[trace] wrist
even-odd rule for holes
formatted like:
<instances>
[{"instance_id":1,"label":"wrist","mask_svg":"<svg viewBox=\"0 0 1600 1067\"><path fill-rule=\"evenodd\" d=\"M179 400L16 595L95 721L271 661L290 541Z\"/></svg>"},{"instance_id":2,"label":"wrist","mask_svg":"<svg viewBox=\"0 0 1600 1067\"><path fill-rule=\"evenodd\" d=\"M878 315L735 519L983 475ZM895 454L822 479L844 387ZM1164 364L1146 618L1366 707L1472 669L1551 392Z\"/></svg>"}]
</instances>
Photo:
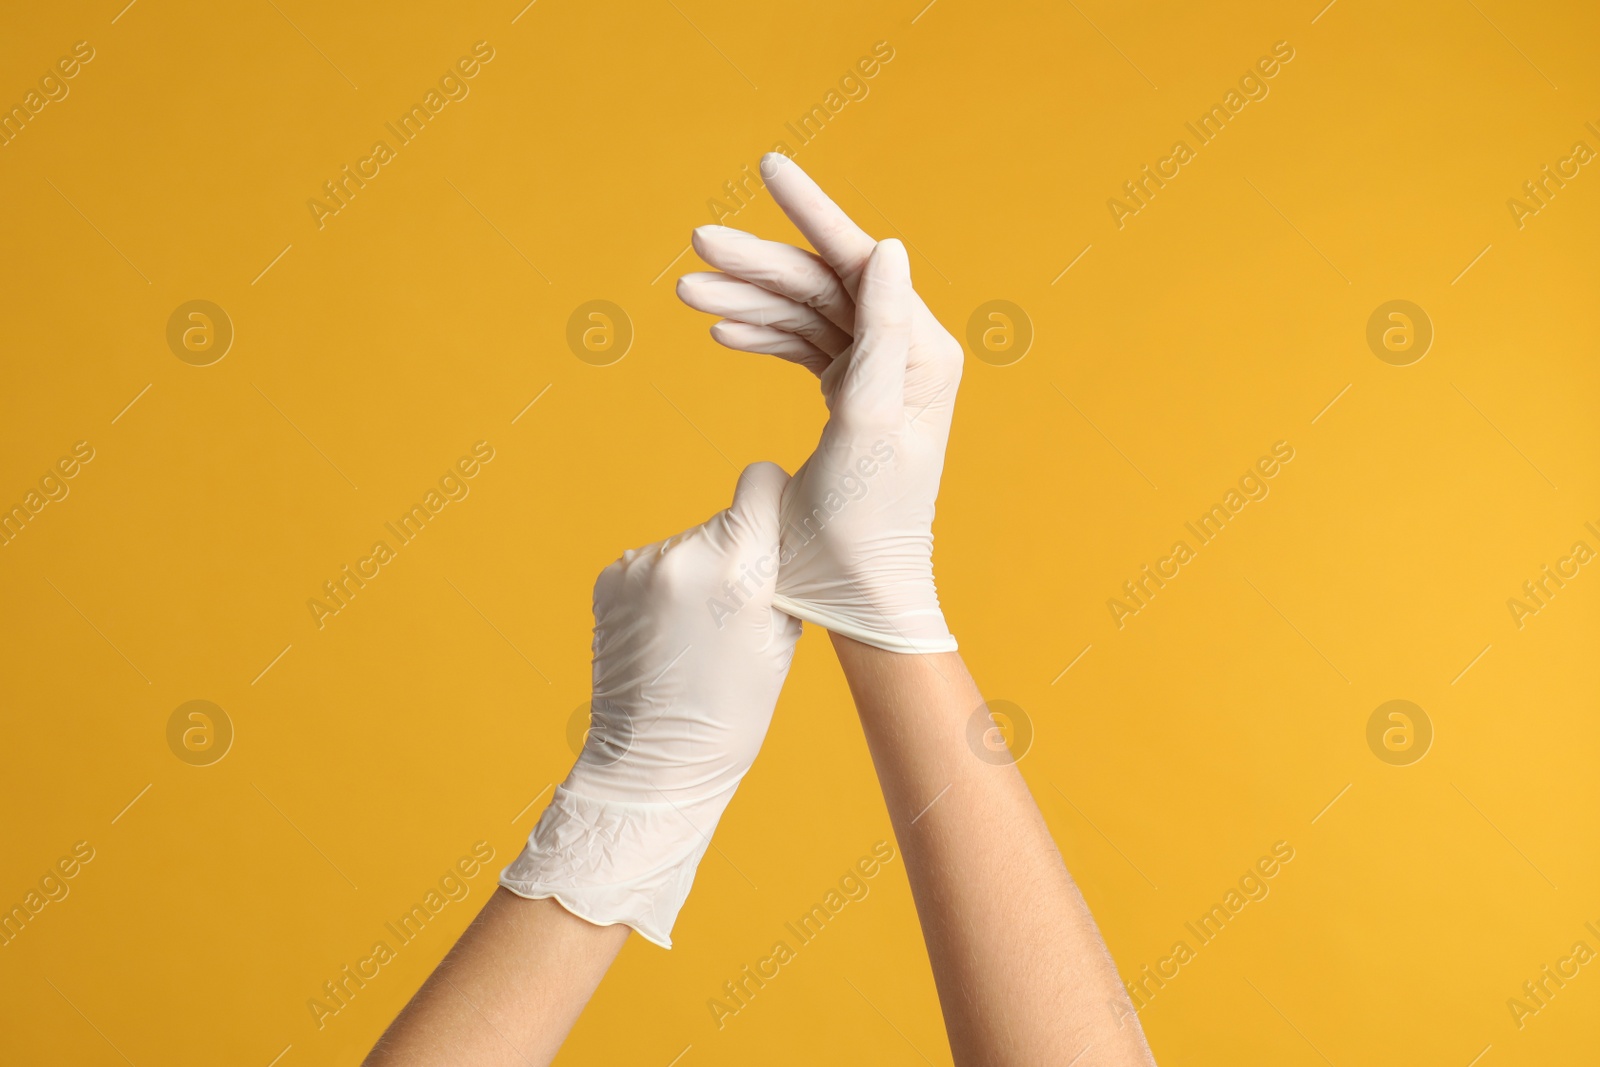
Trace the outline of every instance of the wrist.
<instances>
[{"instance_id":1,"label":"wrist","mask_svg":"<svg viewBox=\"0 0 1600 1067\"><path fill-rule=\"evenodd\" d=\"M826 589L795 589L793 595L780 594L774 598L774 608L864 644L886 651L907 654L931 654L957 651L957 643L949 629L931 581L873 588L847 579L843 586Z\"/></svg>"},{"instance_id":2,"label":"wrist","mask_svg":"<svg viewBox=\"0 0 1600 1067\"><path fill-rule=\"evenodd\" d=\"M737 784L694 800L678 801L662 797L653 801L594 796L581 792L588 784L571 776L557 789L519 857L501 873L500 884L513 893L531 899L553 898L571 913L596 925L626 924L656 945L671 948L670 931L692 885L694 874Z\"/></svg>"}]
</instances>

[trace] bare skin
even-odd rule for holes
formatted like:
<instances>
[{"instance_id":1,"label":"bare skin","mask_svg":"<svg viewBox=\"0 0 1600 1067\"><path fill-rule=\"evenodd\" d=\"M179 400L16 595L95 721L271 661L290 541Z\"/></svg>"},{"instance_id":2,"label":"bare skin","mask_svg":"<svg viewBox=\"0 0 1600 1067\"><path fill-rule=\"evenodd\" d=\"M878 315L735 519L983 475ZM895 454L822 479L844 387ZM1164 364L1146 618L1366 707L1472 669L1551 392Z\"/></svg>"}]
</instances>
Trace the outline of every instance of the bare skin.
<instances>
[{"instance_id":1,"label":"bare skin","mask_svg":"<svg viewBox=\"0 0 1600 1067\"><path fill-rule=\"evenodd\" d=\"M954 1060L961 1065L1083 1064L1098 1067L1146 1067L1154 1062L1100 934L1052 839L1026 784L1012 762L980 759L971 746L970 721L983 699L958 653L918 656L891 653L833 634L833 643L858 709L916 902ZM500 888L368 1056L366 1067L413 1067L460 1063L537 1066L550 1063L630 932L623 926L597 927L570 914L553 900L528 901Z\"/></svg>"},{"instance_id":2,"label":"bare skin","mask_svg":"<svg viewBox=\"0 0 1600 1067\"><path fill-rule=\"evenodd\" d=\"M981 760L969 742L969 721L984 702L958 653L916 656L887 652L835 634L831 638L853 694L910 880L956 1064L1020 1065L1084 1063L1100 1067L1145 1066L1154 1062L1100 934L1015 763Z\"/></svg>"},{"instance_id":3,"label":"bare skin","mask_svg":"<svg viewBox=\"0 0 1600 1067\"><path fill-rule=\"evenodd\" d=\"M631 931L626 926L596 926L572 915L553 899L525 900L500 887L368 1056L364 1067L413 1067L468 1063L481 1067L538 1067L550 1063Z\"/></svg>"},{"instance_id":4,"label":"bare skin","mask_svg":"<svg viewBox=\"0 0 1600 1067\"><path fill-rule=\"evenodd\" d=\"M1100 934L1015 764L974 750L969 730L984 701L957 653L892 653L834 634L833 643L854 697L911 883L956 1064L1146 1067L1154 1062ZM627 935L624 927L592 927L551 901L526 901L501 890L369 1056L369 1067L433 1064L546 1064L553 1057ZM725 318L712 331L722 344L790 359L822 377L852 343L863 276L876 244L795 166L763 167L770 193L817 250L816 254L711 228L695 233L696 249L724 275L702 276L679 292L687 302ZM905 387L918 396L915 418L948 420L961 368L961 348L917 298L911 316Z\"/></svg>"}]
</instances>

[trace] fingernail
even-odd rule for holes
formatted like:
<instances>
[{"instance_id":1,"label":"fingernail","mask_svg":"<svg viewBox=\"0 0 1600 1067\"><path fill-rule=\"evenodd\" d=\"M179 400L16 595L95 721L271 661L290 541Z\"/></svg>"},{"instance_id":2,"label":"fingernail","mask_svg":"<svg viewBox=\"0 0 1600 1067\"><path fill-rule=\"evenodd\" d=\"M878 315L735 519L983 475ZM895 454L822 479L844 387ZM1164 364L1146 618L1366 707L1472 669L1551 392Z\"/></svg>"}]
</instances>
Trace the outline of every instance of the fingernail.
<instances>
[{"instance_id":1,"label":"fingernail","mask_svg":"<svg viewBox=\"0 0 1600 1067\"><path fill-rule=\"evenodd\" d=\"M697 227L694 233L703 238L752 239L754 235L735 228L713 224Z\"/></svg>"}]
</instances>

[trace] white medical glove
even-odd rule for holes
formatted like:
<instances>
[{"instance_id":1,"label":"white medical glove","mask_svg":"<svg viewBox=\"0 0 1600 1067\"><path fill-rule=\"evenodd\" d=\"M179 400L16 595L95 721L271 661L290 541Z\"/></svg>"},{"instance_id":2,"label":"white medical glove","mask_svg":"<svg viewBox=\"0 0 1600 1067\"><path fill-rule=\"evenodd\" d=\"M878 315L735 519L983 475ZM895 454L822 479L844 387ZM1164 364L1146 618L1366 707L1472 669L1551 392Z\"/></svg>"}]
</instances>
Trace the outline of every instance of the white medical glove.
<instances>
[{"instance_id":1,"label":"white medical glove","mask_svg":"<svg viewBox=\"0 0 1600 1067\"><path fill-rule=\"evenodd\" d=\"M885 650L908 653L952 652L956 647L940 608L932 572L932 520L962 363L962 347L938 322L911 287L907 254L899 241L875 242L846 216L797 165L778 154L761 161L768 190L821 256L724 227L702 227L693 234L697 253L724 273L694 273L679 280L678 295L691 306L725 317L712 328L713 337L728 347L777 355L817 372L831 416L815 452L794 476L782 500L784 559L774 603L784 611Z\"/></svg>"},{"instance_id":2,"label":"white medical glove","mask_svg":"<svg viewBox=\"0 0 1600 1067\"><path fill-rule=\"evenodd\" d=\"M530 835L525 851L501 874L500 884L525 898L554 898L572 913L596 925L626 924L655 944L670 948L670 932L719 819L761 746L799 635L800 623L772 607L778 565L779 501L788 477L775 464L757 463L742 472L732 506L700 525L659 543L627 552L603 571L595 584L591 728L583 751Z\"/></svg>"}]
</instances>

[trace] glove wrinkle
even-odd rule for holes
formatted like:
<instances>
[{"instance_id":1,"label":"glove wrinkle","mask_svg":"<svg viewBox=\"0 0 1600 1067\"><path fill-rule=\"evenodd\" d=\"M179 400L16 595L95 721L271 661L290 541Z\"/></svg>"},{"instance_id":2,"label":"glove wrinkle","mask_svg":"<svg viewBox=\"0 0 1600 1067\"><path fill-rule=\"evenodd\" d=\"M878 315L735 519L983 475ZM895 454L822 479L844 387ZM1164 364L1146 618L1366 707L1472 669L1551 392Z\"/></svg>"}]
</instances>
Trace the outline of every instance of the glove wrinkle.
<instances>
[{"instance_id":1,"label":"glove wrinkle","mask_svg":"<svg viewBox=\"0 0 1600 1067\"><path fill-rule=\"evenodd\" d=\"M626 924L657 945L671 947L670 932L720 818L759 750L792 659L800 625L770 606L778 567L759 565L778 543L778 507L788 476L773 464L755 464L742 474L731 506L683 534L631 551L603 570L595 586L590 733L570 773L556 790L519 856L501 874L501 885L522 897L555 899L572 914L599 925Z\"/></svg>"}]
</instances>

